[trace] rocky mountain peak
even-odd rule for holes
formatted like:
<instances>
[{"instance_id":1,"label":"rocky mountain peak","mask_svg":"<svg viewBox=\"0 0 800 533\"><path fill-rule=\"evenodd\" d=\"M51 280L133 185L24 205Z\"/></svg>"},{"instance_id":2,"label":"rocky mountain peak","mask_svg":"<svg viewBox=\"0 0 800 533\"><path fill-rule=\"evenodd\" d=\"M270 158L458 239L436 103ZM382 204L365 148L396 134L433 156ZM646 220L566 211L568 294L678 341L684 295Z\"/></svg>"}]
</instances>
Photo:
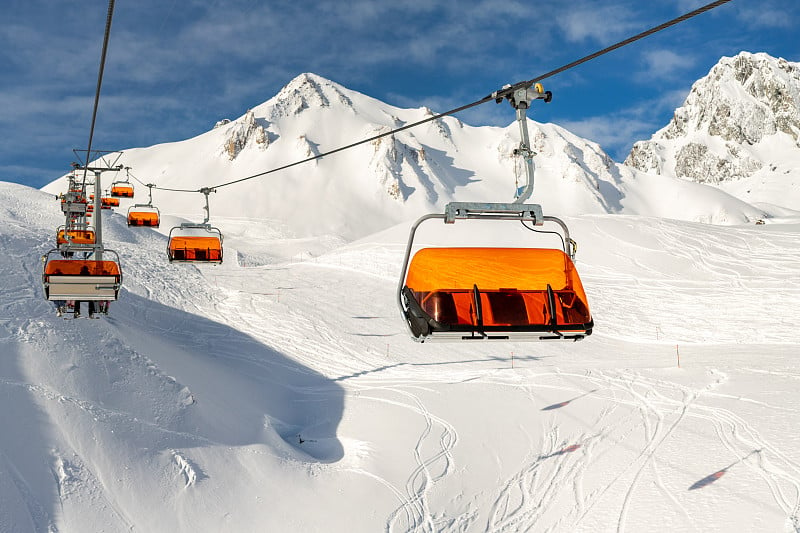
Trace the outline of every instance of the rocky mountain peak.
<instances>
[{"instance_id":1,"label":"rocky mountain peak","mask_svg":"<svg viewBox=\"0 0 800 533\"><path fill-rule=\"evenodd\" d=\"M800 151L800 63L794 63L762 53L756 54L742 52L736 56L722 58L705 77L695 83L683 105L677 109L670 123L649 140L636 143L625 162L629 166L651 173L673 173L678 177L701 182L717 183L750 177L764 166L765 162L758 152L761 145L766 142L774 144L779 136L782 143L788 142Z\"/></svg>"},{"instance_id":2,"label":"rocky mountain peak","mask_svg":"<svg viewBox=\"0 0 800 533\"><path fill-rule=\"evenodd\" d=\"M291 80L272 100L272 112L269 120L276 120L282 117L298 115L306 109L326 107L337 104L353 109L353 102L346 94L346 89L331 81L311 73L303 73Z\"/></svg>"}]
</instances>

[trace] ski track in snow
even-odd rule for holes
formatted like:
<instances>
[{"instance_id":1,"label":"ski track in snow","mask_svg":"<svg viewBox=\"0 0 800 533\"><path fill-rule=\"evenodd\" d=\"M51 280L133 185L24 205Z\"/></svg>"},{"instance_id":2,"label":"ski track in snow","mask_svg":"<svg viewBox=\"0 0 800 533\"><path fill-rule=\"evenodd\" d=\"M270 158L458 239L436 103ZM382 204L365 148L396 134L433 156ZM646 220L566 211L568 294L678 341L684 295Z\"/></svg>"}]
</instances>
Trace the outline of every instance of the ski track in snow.
<instances>
[{"instance_id":1,"label":"ski track in snow","mask_svg":"<svg viewBox=\"0 0 800 533\"><path fill-rule=\"evenodd\" d=\"M377 400L403 407L422 416L425 422L425 427L419 437L413 450L413 455L417 466L411 473L406 484L406 498L403 505L389 516L387 523L387 531L392 531L399 527L401 531L435 532L440 529L429 503L428 494L435 484L450 473L453 461L451 451L457 443L458 436L454 427L442 419L433 415L425 406L419 397L406 390L391 388L384 391L394 392L409 401L406 402L372 398ZM406 524L401 523L402 518L407 520ZM361 398L370 398L363 394Z\"/></svg>"},{"instance_id":2,"label":"ski track in snow","mask_svg":"<svg viewBox=\"0 0 800 533\"><path fill-rule=\"evenodd\" d=\"M27 514L35 531L41 531L49 533L57 533L59 531L48 512L36 495L31 489L25 479L14 467L13 463L0 451L0 474L10 479L15 488L18 495L22 500L26 508Z\"/></svg>"},{"instance_id":3,"label":"ski track in snow","mask_svg":"<svg viewBox=\"0 0 800 533\"><path fill-rule=\"evenodd\" d=\"M738 331L725 330L726 335L734 334L733 342L795 343L792 324L793 313L775 312L780 310L800 312L800 278L795 274L800 260L800 237L793 233L771 233L742 230L743 236L716 227L710 231L721 234L713 241L706 233L695 237L674 223L658 222L649 227L647 246L633 243L596 224L594 238L612 250L619 249L618 256L635 267L636 276L620 275L617 268L589 268L581 275L594 309L599 305L613 307L615 302L626 302L626 308L606 318L613 321L607 325L627 338L643 341L665 339L691 343L719 342L717 323L737 323ZM780 327L750 327L746 318L754 315L771 316ZM652 303L658 301L658 312L651 317L640 312ZM665 254L669 249L669 256L662 261L653 260L655 256L638 253L644 251ZM714 315L706 315L707 309L714 309ZM706 306L695 305L697 301L707 302ZM713 305L724 300L725 306Z\"/></svg>"},{"instance_id":4,"label":"ski track in snow","mask_svg":"<svg viewBox=\"0 0 800 533\"><path fill-rule=\"evenodd\" d=\"M630 415L605 427L597 434L583 433L571 442L581 442L578 448L567 446L567 441L559 436L559 425L552 425L543 432L542 454L530 461L505 483L490 509L485 531L526 531L539 522L557 498L569 494L573 496L572 509L543 531L575 531L608 491L624 492L615 531L627 531L626 517L637 498L637 488L646 472L652 471L652 478L659 489L691 523L691 517L681 502L682 498L665 486L658 471L659 465L672 463L673 458L660 456L659 450L686 418L701 419L712 423L719 441L734 457L743 457L758 449L758 460L744 461L768 486L777 505L794 524L798 523L800 504L800 464L771 444L743 419L725 409L696 404L698 399L713 392L727 377L720 372L712 371L712 381L703 389L693 390L670 383L624 372L616 376L594 371L588 376L573 376L587 379L597 390L596 395L611 402L611 406L598 421L608 417L616 408L614 404L632 409ZM582 479L602 455L630 439L631 433L638 428L644 432L644 443L637 448L637 457L626 466L605 486L588 494L583 494ZM683 396L681 400L670 396L677 392Z\"/></svg>"},{"instance_id":5,"label":"ski track in snow","mask_svg":"<svg viewBox=\"0 0 800 533\"><path fill-rule=\"evenodd\" d=\"M216 310L230 322L247 325L248 331L257 337L269 339L270 343L289 353L313 354L315 367L332 375L355 372L360 368L376 364L376 357L365 358L362 349L345 341L333 333L326 321L316 319L305 308L298 311L291 307L276 304L274 311L255 302L256 297L243 292L235 291L228 294L224 301L216 305ZM358 387L360 400L371 400L404 408L422 417L425 425L413 450L416 467L410 474L403 491L392 486L392 491L403 495L400 499L402 505L387 518L387 531L407 531L434 532L439 530L429 506L427 495L433 485L450 472L452 460L450 451L457 443L457 433L450 424L430 412L420 398L408 390L397 387L383 387L379 392L398 399L368 395L365 391L375 392L375 386ZM297 329L314 332L298 340ZM275 319L264 321L264 313L274 313ZM358 367L341 367L344 362L356 363ZM269 328L254 327L260 323L270 324Z\"/></svg>"}]
</instances>

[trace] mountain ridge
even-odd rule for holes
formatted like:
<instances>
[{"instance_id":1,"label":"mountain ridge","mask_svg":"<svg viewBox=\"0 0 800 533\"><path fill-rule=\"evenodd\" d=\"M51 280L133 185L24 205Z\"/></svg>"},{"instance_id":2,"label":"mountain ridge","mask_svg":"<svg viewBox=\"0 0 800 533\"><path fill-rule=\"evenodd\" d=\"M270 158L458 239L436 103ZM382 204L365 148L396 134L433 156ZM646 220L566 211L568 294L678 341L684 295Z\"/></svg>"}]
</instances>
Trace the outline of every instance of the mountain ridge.
<instances>
[{"instance_id":1,"label":"mountain ridge","mask_svg":"<svg viewBox=\"0 0 800 533\"><path fill-rule=\"evenodd\" d=\"M449 201L512 201L515 188L524 181L524 168L512 154L519 144L518 125L509 117L509 127L471 126L453 117L442 117L421 126L383 137L327 157L318 155L431 116L434 112L427 108L400 109L309 72L296 77L274 96L234 120L219 120L211 130L184 141L125 150L120 161L143 181L167 189L192 191L241 179L235 186L219 188L211 198L211 216L278 220L299 236L330 234L353 240L430 212L441 211ZM707 193L701 186L663 176L653 177L616 163L596 143L581 138L554 124L544 124L528 119L535 166L533 202L540 203L548 214L565 215L624 213L723 223L745 223L765 216L762 211L723 193ZM191 219L201 217L204 203L202 195L156 190L153 201L166 213ZM688 201L679 209L657 204L664 191L688 197L702 197L704 202ZM50 193L63 191L63 179L43 188ZM310 158L315 160L274 173L268 171Z\"/></svg>"}]
</instances>

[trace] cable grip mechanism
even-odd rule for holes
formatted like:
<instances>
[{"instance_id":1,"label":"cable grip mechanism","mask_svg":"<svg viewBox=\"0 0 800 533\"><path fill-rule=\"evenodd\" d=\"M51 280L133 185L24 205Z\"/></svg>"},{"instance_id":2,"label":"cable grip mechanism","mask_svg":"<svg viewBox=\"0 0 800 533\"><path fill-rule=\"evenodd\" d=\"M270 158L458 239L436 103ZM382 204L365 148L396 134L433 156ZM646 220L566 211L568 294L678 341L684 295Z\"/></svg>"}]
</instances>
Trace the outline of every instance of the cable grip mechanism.
<instances>
[{"instance_id":1,"label":"cable grip mechanism","mask_svg":"<svg viewBox=\"0 0 800 533\"><path fill-rule=\"evenodd\" d=\"M527 124L527 116L526 112L530 107L531 102L538 99L544 100L548 104L552 99L551 91L545 91L541 83L522 82L512 86L507 86L493 94L497 103L507 99L511 106L515 108L520 131L520 146L513 151L513 155L522 157L526 172L526 183L524 187L518 187L516 192L515 203L523 203L532 196L534 181L534 167L533 158L534 154L531 149Z\"/></svg>"}]
</instances>

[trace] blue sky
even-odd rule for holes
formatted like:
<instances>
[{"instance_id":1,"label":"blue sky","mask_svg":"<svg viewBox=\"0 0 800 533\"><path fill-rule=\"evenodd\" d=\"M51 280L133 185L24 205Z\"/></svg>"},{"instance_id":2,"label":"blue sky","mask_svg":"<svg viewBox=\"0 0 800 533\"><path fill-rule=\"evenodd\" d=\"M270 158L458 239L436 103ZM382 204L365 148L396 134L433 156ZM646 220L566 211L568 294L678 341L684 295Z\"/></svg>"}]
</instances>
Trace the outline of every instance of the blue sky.
<instances>
[{"instance_id":1,"label":"blue sky","mask_svg":"<svg viewBox=\"0 0 800 533\"><path fill-rule=\"evenodd\" d=\"M569 2L422 0L367 1L241 0L117 0L93 147L113 150L187 139L210 129L220 118L235 118L273 96L298 73L313 72L368 95L402 107L426 106L441 112L476 100L505 84L529 79L705 4L710 0L573 0ZM623 160L633 142L648 137L667 122L695 82L721 58L746 49L800 61L800 2L796 0L734 0L710 12L546 81L545 87L554 93L553 103L536 105L531 117L542 122L554 122L597 142L616 160ZM40 187L68 171L74 148L86 148L107 8L107 0L5 0L0 31L0 179ZM515 118L510 106L487 103L458 116L471 125L507 125ZM358 140L342 138L342 145Z\"/></svg>"}]
</instances>

